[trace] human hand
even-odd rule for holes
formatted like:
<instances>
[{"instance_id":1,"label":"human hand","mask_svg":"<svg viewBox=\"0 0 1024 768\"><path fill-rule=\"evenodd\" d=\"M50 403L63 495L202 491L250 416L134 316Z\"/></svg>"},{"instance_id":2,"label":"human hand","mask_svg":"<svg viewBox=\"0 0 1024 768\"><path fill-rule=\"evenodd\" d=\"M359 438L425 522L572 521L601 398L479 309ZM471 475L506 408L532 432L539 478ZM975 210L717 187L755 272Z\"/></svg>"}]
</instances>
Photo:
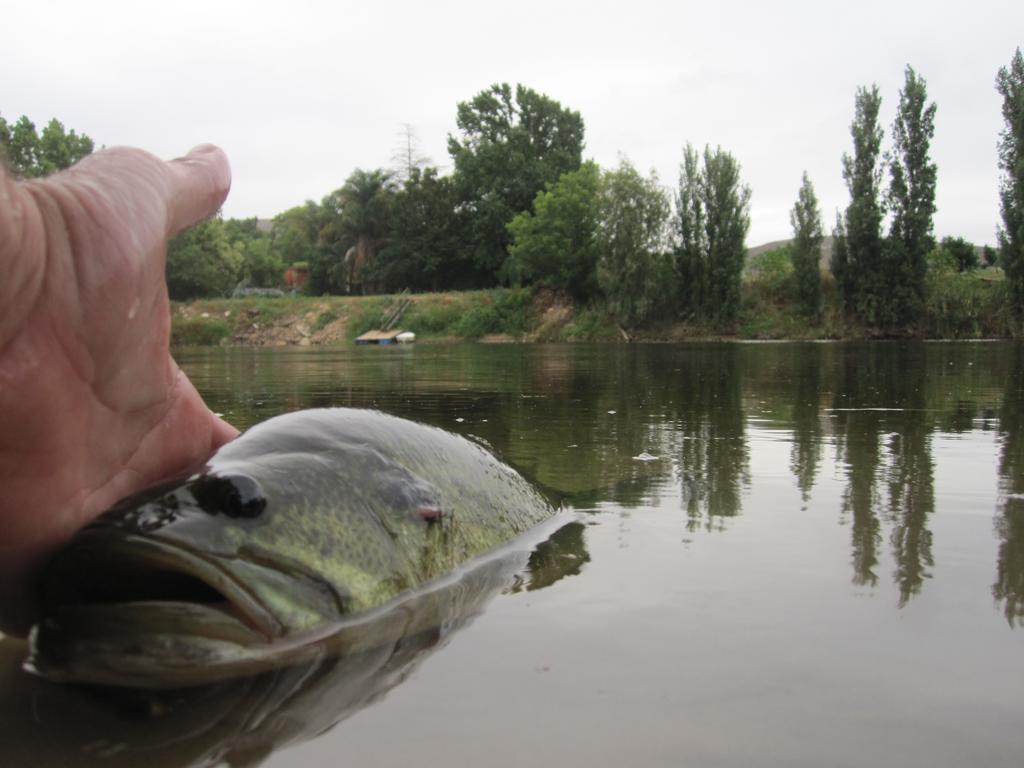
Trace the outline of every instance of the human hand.
<instances>
[{"instance_id":1,"label":"human hand","mask_svg":"<svg viewBox=\"0 0 1024 768\"><path fill-rule=\"evenodd\" d=\"M238 432L210 411L169 353L170 312L165 277L166 242L168 238L218 211L231 185L227 157L216 147L204 146L168 163L137 149L109 149L92 154L70 169L42 180L19 182L0 174L0 630L21 635L33 619L33 577L45 559L73 533L119 499L165 477L191 469Z\"/></svg>"}]
</instances>

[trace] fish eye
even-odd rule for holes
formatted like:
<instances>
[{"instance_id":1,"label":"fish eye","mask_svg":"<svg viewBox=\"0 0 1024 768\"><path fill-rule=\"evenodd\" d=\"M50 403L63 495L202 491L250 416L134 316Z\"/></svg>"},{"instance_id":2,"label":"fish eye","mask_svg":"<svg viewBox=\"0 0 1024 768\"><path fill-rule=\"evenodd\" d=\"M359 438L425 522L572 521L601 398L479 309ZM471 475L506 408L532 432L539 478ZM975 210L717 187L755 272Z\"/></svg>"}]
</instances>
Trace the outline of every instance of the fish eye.
<instances>
[{"instance_id":1,"label":"fish eye","mask_svg":"<svg viewBox=\"0 0 1024 768\"><path fill-rule=\"evenodd\" d=\"M205 475L200 477L191 484L191 492L202 510L213 515L222 514L235 518L254 518L259 516L266 507L267 500L258 481L247 475Z\"/></svg>"}]
</instances>

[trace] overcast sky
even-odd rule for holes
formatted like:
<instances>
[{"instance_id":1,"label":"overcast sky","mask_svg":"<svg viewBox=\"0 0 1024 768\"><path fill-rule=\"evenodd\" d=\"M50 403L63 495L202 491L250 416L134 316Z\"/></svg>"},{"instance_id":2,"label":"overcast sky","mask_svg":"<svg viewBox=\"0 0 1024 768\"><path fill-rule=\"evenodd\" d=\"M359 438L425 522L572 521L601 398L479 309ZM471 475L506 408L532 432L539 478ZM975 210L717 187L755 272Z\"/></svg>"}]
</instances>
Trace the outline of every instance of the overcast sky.
<instances>
[{"instance_id":1,"label":"overcast sky","mask_svg":"<svg viewBox=\"0 0 1024 768\"><path fill-rule=\"evenodd\" d=\"M805 169L817 190L828 230L848 198L841 176L841 155L852 147L849 132L856 87L878 83L887 143L907 63L927 80L929 95L938 105L932 156L938 166L936 236L961 235L979 244L994 243L999 216L996 142L1002 125L995 76L1024 42L1024 8L1019 0L959 2L751 2L557 2L303 2L98 2L30 2L8 3L0 17L0 114L10 121L25 113L41 128L52 116L103 145L138 145L166 158L179 155L198 142L216 142L228 152L235 180L223 213L230 217L270 216L339 187L353 169L390 166L404 123L414 126L423 155L447 168L446 136L455 130L456 105L496 82L522 83L581 113L586 127L586 156L609 168L624 154L642 171L655 169L666 186L675 187L684 144L719 145L736 156L753 194L748 246L792 236L788 215Z\"/></svg>"}]
</instances>

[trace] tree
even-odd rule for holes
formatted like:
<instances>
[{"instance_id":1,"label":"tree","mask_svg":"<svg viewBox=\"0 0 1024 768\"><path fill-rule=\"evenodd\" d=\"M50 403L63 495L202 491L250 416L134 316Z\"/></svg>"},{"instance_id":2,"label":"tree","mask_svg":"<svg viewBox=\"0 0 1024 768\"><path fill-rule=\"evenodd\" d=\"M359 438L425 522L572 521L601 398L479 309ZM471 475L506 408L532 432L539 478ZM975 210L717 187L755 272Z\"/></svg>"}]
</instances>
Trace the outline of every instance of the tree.
<instances>
[{"instance_id":1,"label":"tree","mask_svg":"<svg viewBox=\"0 0 1024 768\"><path fill-rule=\"evenodd\" d=\"M269 233L262 227L256 216L246 219L228 219L222 221L223 234L234 253L233 262L237 264L239 277L247 287L277 287L282 284L284 273L284 264L278 253L274 248Z\"/></svg>"},{"instance_id":2,"label":"tree","mask_svg":"<svg viewBox=\"0 0 1024 768\"><path fill-rule=\"evenodd\" d=\"M578 301L583 302L597 295L597 201L600 182L600 169L594 162L586 162L576 171L566 173L554 184L550 184L545 191L538 193L533 206L534 212L522 211L508 225L513 242L509 252L516 269L525 279L552 289L568 292Z\"/></svg>"},{"instance_id":3,"label":"tree","mask_svg":"<svg viewBox=\"0 0 1024 768\"><path fill-rule=\"evenodd\" d=\"M561 175L580 168L585 126L579 113L563 108L558 102L521 85L516 86L514 97L509 84L495 84L469 101L459 103L457 110L458 137L448 135L448 150L455 166L453 177L459 209L465 222L466 247L481 284L494 284L507 258L509 236L507 225L518 212L532 209L534 198L547 184L556 182Z\"/></svg>"},{"instance_id":4,"label":"tree","mask_svg":"<svg viewBox=\"0 0 1024 768\"><path fill-rule=\"evenodd\" d=\"M0 155L4 156L14 173L27 178L41 177L69 167L93 151L94 145L92 139L83 134L79 135L73 131L66 131L61 123L55 119L51 119L44 129L41 135L37 134L35 124L24 114L12 127L0 116Z\"/></svg>"},{"instance_id":5,"label":"tree","mask_svg":"<svg viewBox=\"0 0 1024 768\"><path fill-rule=\"evenodd\" d=\"M930 143L934 133L935 104L927 104L926 82L909 65L905 72L905 86L901 92L897 115L893 128L894 155L889 159L890 181L888 200L892 216L887 255L888 259L886 281L889 287L889 314L894 323L905 326L923 307L927 255L935 246L932 232L937 169L929 156Z\"/></svg>"},{"instance_id":6,"label":"tree","mask_svg":"<svg viewBox=\"0 0 1024 768\"><path fill-rule=\"evenodd\" d=\"M794 272L797 305L802 313L809 318L817 320L821 309L821 284L820 265L823 231L817 199L808 175L804 172L797 200L791 213L790 218L794 233L794 240L791 255Z\"/></svg>"},{"instance_id":7,"label":"tree","mask_svg":"<svg viewBox=\"0 0 1024 768\"><path fill-rule=\"evenodd\" d=\"M874 326L883 325L890 320L886 310L886 292L888 288L883 261L883 245L881 226L884 212L880 198L881 171L878 164L883 131L877 123L881 100L877 86L858 89L855 99L855 117L850 129L854 145L854 155L843 155L843 176L851 197L843 223L844 266L842 279L837 275L843 296L844 308Z\"/></svg>"},{"instance_id":8,"label":"tree","mask_svg":"<svg viewBox=\"0 0 1024 768\"><path fill-rule=\"evenodd\" d=\"M315 250L319 235L320 221L320 208L314 201L307 200L304 205L291 208L274 217L271 238L272 249L284 265L291 265L297 262L309 262L313 260Z\"/></svg>"},{"instance_id":9,"label":"tree","mask_svg":"<svg viewBox=\"0 0 1024 768\"><path fill-rule=\"evenodd\" d=\"M421 171L428 166L430 162L429 158L420 151L419 140L415 126L409 123L402 123L398 136L398 142L391 158L393 171L392 176L403 183L411 179L414 171Z\"/></svg>"},{"instance_id":10,"label":"tree","mask_svg":"<svg viewBox=\"0 0 1024 768\"><path fill-rule=\"evenodd\" d=\"M216 217L201 223L172 239L168 244L166 270L168 290L171 299L180 301L203 297L224 296L235 286L240 276L241 258L239 251L232 247L226 233L223 221Z\"/></svg>"},{"instance_id":11,"label":"tree","mask_svg":"<svg viewBox=\"0 0 1024 768\"><path fill-rule=\"evenodd\" d=\"M733 322L738 314L740 301L740 282L746 253L745 239L749 226L750 189L741 183L738 162L728 153L719 148L705 147L702 159L691 145L687 145L681 170L677 202L679 243L676 254L680 294L684 314L723 322Z\"/></svg>"},{"instance_id":12,"label":"tree","mask_svg":"<svg viewBox=\"0 0 1024 768\"><path fill-rule=\"evenodd\" d=\"M391 210L391 237L389 243L378 255L375 279L390 291L408 288L415 290L435 290L463 286L470 271L460 259L463 253L459 246L459 233L451 178L440 176L437 168L429 167L422 169L413 166L409 177L394 197Z\"/></svg>"},{"instance_id":13,"label":"tree","mask_svg":"<svg viewBox=\"0 0 1024 768\"><path fill-rule=\"evenodd\" d=\"M955 267L958 272L964 272L976 269L980 266L980 260L977 249L973 244L961 237L944 237L939 245L939 249L944 257Z\"/></svg>"},{"instance_id":14,"label":"tree","mask_svg":"<svg viewBox=\"0 0 1024 768\"><path fill-rule=\"evenodd\" d=\"M350 249L345 252L345 279L348 293L358 288L364 293L375 292L376 285L367 279L373 271L376 254L386 242L390 232L390 217L394 191L391 174L383 169L368 171L356 169L348 178L339 192L341 214L338 225L341 238L350 243Z\"/></svg>"},{"instance_id":15,"label":"tree","mask_svg":"<svg viewBox=\"0 0 1024 768\"><path fill-rule=\"evenodd\" d=\"M1024 58L1018 47L1009 67L1000 68L996 82L997 90L1003 99L1002 112L1005 123L999 142L999 166L1002 172L1000 193L1001 211L1003 222L998 232L1003 267L1009 283L1014 306L1018 314L1024 313Z\"/></svg>"},{"instance_id":16,"label":"tree","mask_svg":"<svg viewBox=\"0 0 1024 768\"><path fill-rule=\"evenodd\" d=\"M619 321L628 325L640 324L649 319L666 300L671 284L671 262L664 252L667 244L667 224L670 213L669 201L655 174L647 178L642 177L629 162L623 159L616 170L606 172L601 179L598 200L597 250L598 256L598 281Z\"/></svg>"}]
</instances>

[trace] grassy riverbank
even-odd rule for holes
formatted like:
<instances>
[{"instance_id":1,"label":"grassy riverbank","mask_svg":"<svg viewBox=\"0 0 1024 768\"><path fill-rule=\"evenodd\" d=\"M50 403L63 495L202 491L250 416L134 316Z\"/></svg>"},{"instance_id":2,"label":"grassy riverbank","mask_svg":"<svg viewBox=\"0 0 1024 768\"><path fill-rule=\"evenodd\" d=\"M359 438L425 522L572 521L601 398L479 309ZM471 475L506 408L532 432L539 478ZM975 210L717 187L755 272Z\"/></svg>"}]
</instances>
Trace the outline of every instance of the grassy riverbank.
<instances>
[{"instance_id":1,"label":"grassy riverbank","mask_svg":"<svg viewBox=\"0 0 1024 768\"><path fill-rule=\"evenodd\" d=\"M377 328L400 299L395 296L340 297L295 297L273 298L211 299L173 305L172 316L172 343L176 345L347 345L366 330ZM624 341L624 334L603 306L579 307L547 291L519 288L414 295L396 327L416 333L418 341L465 340L500 341ZM812 323L795 311L790 284L786 275L766 275L745 281L743 310L735 327L724 328L685 322L640 329L625 329L631 338L645 340L723 339L829 339L874 337L872 330L844 323L838 307L834 282L825 275L822 318ZM898 335L927 338L1002 338L1022 335L1010 309L1006 288L998 272L946 273L929 277L927 306L916 327L903 329Z\"/></svg>"}]
</instances>

